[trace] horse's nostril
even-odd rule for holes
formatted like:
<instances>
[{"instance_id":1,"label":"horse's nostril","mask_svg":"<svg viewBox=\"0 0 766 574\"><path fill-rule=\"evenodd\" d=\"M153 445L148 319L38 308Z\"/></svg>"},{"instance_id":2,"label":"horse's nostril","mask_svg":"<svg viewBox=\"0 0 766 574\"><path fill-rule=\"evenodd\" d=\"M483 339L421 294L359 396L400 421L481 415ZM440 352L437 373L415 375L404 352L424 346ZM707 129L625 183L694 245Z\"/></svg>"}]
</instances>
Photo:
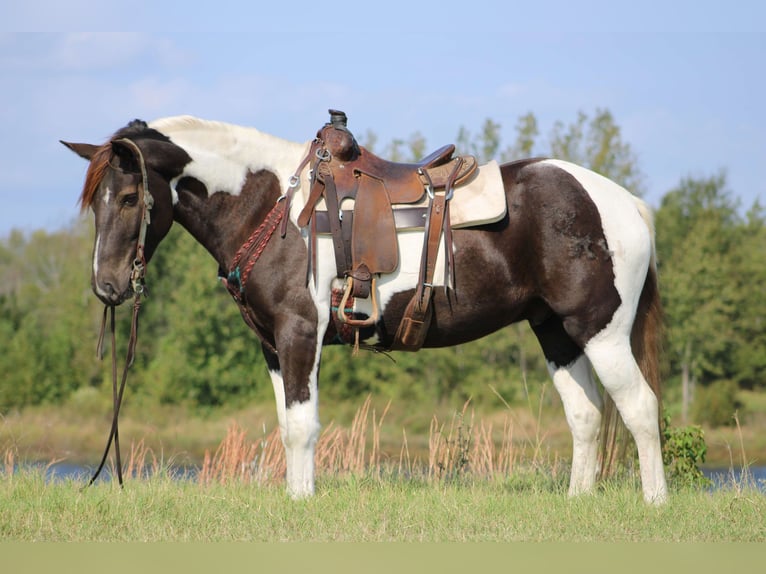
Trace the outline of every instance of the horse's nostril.
<instances>
[{"instance_id":1,"label":"horse's nostril","mask_svg":"<svg viewBox=\"0 0 766 574\"><path fill-rule=\"evenodd\" d=\"M104 295L111 299L112 298L116 295L116 291L113 285L109 282L104 282L103 287Z\"/></svg>"},{"instance_id":2,"label":"horse's nostril","mask_svg":"<svg viewBox=\"0 0 766 574\"><path fill-rule=\"evenodd\" d=\"M98 282L94 281L95 290L96 295L106 304L115 305L121 303L121 292L116 288L114 284L109 281Z\"/></svg>"}]
</instances>

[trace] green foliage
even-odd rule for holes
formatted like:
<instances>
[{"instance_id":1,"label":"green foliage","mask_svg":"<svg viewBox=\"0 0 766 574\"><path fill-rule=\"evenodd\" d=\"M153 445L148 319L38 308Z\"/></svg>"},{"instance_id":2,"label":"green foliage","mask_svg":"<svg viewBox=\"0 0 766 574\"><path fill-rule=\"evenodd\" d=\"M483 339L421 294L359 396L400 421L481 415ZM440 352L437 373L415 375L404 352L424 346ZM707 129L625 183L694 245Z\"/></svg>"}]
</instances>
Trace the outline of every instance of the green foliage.
<instances>
[{"instance_id":1,"label":"green foliage","mask_svg":"<svg viewBox=\"0 0 766 574\"><path fill-rule=\"evenodd\" d=\"M488 118L487 118L482 126L480 133L476 136L472 136L469 130L464 127L460 128L456 141L456 145L460 153L465 153L475 155L480 162L486 162L496 157L500 147L500 131L501 125Z\"/></svg>"},{"instance_id":2,"label":"green foliage","mask_svg":"<svg viewBox=\"0 0 766 574\"><path fill-rule=\"evenodd\" d=\"M90 235L80 226L52 234L39 231L26 238L19 233L13 233L0 250L0 333L3 337L3 350L0 354L0 412L42 402L54 403L64 399L79 386L95 384L98 380L98 369L93 361L95 340L92 347L83 346L80 334L94 329L97 304L90 292L87 270L90 266Z\"/></svg>"},{"instance_id":3,"label":"green foliage","mask_svg":"<svg viewBox=\"0 0 766 574\"><path fill-rule=\"evenodd\" d=\"M707 386L698 386L695 390L695 395L691 411L692 419L701 424L706 424L712 427L729 426L734 426L734 414L744 406L737 399L738 385L732 380L719 380Z\"/></svg>"},{"instance_id":4,"label":"green foliage","mask_svg":"<svg viewBox=\"0 0 766 574\"><path fill-rule=\"evenodd\" d=\"M665 196L656 215L657 239L660 273L660 287L668 325L667 349L671 372L689 372L693 384L704 387L718 381L735 381L738 385L750 387L766 385L763 368L766 364L766 307L762 290L754 287L766 278L764 216L756 204L744 222L738 214L738 205L727 188L725 173L713 176L699 179L686 178ZM703 414L704 407L700 406L696 413Z\"/></svg>"},{"instance_id":5,"label":"green foliage","mask_svg":"<svg viewBox=\"0 0 766 574\"><path fill-rule=\"evenodd\" d=\"M174 227L148 268L147 283L154 286L145 306L146 315L141 324L142 336L138 339L151 342L142 348L145 354L135 385L142 392L163 404L181 404L196 407L208 407L226 404L240 405L255 397L259 388L270 387L258 339L245 325L236 306L218 280L216 263L181 227Z\"/></svg>"},{"instance_id":6,"label":"green foliage","mask_svg":"<svg viewBox=\"0 0 766 574\"><path fill-rule=\"evenodd\" d=\"M663 462L666 467L669 479L680 486L689 487L708 486L710 481L701 473L698 465L704 463L707 452L707 448L704 438L704 432L701 427L694 425L679 427L671 427L669 417L665 417L663 428Z\"/></svg>"},{"instance_id":7,"label":"green foliage","mask_svg":"<svg viewBox=\"0 0 766 574\"><path fill-rule=\"evenodd\" d=\"M520 116L515 127L516 131L516 139L514 143L502 156L504 161L509 161L515 159L534 157L534 153L535 145L539 132L537 120L533 113L530 112L525 115Z\"/></svg>"},{"instance_id":8,"label":"green foliage","mask_svg":"<svg viewBox=\"0 0 766 574\"><path fill-rule=\"evenodd\" d=\"M584 166L612 179L637 195L642 195L644 190L643 176L638 167L636 156L630 145L622 140L621 131L610 111L598 108L591 119L585 112L579 112L577 119L566 126L560 120L554 124L551 140L551 155L557 158L567 160Z\"/></svg>"}]
</instances>

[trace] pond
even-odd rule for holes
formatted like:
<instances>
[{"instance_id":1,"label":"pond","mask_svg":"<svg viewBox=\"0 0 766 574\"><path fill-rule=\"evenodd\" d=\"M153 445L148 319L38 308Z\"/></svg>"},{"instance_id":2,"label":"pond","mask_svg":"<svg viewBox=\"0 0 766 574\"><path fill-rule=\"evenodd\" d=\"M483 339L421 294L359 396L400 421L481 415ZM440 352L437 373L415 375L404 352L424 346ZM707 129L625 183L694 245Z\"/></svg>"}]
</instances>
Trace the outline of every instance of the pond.
<instances>
[{"instance_id":1,"label":"pond","mask_svg":"<svg viewBox=\"0 0 766 574\"><path fill-rule=\"evenodd\" d=\"M766 466L754 466L746 469L740 468L701 468L704 475L711 480L713 489L730 487L736 485L744 486L748 485L753 486L766 493ZM49 465L39 465L38 468L45 468L47 480L61 480L74 479L86 482L94 472L95 468L62 462ZM195 479L198 471L197 467L171 467L170 472L171 476L178 479ZM111 474L106 467L97 481L107 481L112 479Z\"/></svg>"},{"instance_id":2,"label":"pond","mask_svg":"<svg viewBox=\"0 0 766 574\"><path fill-rule=\"evenodd\" d=\"M713 488L719 488L735 485L751 485L755 486L761 491L766 492L766 466L754 466L746 468L701 468L704 475L711 480L713 484Z\"/></svg>"}]
</instances>

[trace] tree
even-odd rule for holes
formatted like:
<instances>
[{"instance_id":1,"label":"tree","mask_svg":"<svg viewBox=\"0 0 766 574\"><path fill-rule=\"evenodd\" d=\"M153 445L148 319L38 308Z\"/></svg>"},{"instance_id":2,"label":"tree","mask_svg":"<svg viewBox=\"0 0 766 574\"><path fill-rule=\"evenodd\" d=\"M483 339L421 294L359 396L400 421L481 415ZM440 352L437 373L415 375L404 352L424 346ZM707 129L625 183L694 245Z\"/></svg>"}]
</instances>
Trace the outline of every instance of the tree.
<instances>
[{"instance_id":1,"label":"tree","mask_svg":"<svg viewBox=\"0 0 766 574\"><path fill-rule=\"evenodd\" d=\"M478 135L472 136L469 130L462 125L456 138L456 146L459 153L466 154L471 154L477 157L478 161L483 163L496 158L498 151L500 147L501 139L500 133L501 125L488 118L486 118Z\"/></svg>"},{"instance_id":2,"label":"tree","mask_svg":"<svg viewBox=\"0 0 766 574\"><path fill-rule=\"evenodd\" d=\"M539 134L538 123L536 118L532 112L528 113L518 118L515 128L516 132L516 141L508 148L503 153L501 157L503 161L533 157L537 138Z\"/></svg>"},{"instance_id":3,"label":"tree","mask_svg":"<svg viewBox=\"0 0 766 574\"><path fill-rule=\"evenodd\" d=\"M28 239L19 233L13 233L0 251L0 276L4 278L0 292L0 329L5 343L0 358L0 412L42 402L58 402L64 400L78 387L94 384L99 380L98 367L93 360L96 338L94 334L92 347L82 346L80 334L98 329L96 298L89 296L88 276L82 272L90 268L90 234L80 226L50 234L43 231L34 232Z\"/></svg>"},{"instance_id":4,"label":"tree","mask_svg":"<svg viewBox=\"0 0 766 574\"><path fill-rule=\"evenodd\" d=\"M766 285L766 211L756 202L746 215L746 220L740 227L734 245L736 246L735 263L736 270L734 279L737 283L736 294L737 319L736 326L740 342L734 349L735 379L740 387L766 389L766 294L764 290Z\"/></svg>"},{"instance_id":5,"label":"tree","mask_svg":"<svg viewBox=\"0 0 766 574\"><path fill-rule=\"evenodd\" d=\"M258 340L242 321L237 307L216 277L216 264L209 254L180 227L176 225L156 253L147 270L147 282L152 288L151 297L146 301L141 327L143 338L151 338L151 344L145 346L142 363L138 367L133 385L134 390L162 403L202 407L241 403L254 397L260 389L271 388Z\"/></svg>"},{"instance_id":6,"label":"tree","mask_svg":"<svg viewBox=\"0 0 766 574\"><path fill-rule=\"evenodd\" d=\"M709 384L732 377L735 370L733 358L740 335L736 326L739 310L738 300L743 296L738 287L736 259L732 256L736 248L737 229L736 206L726 188L725 173L703 179L687 178L665 196L656 216L661 287L668 323L668 348L673 371L681 373L682 399L682 419L686 422L695 384Z\"/></svg>"},{"instance_id":7,"label":"tree","mask_svg":"<svg viewBox=\"0 0 766 574\"><path fill-rule=\"evenodd\" d=\"M587 114L581 111L575 121L566 126L560 121L555 122L551 135L550 149L552 157L577 163L610 178L635 194L641 196L644 191L643 176L638 166L637 159L630 145L622 140L621 131L611 113L605 109L597 109L592 119Z\"/></svg>"}]
</instances>

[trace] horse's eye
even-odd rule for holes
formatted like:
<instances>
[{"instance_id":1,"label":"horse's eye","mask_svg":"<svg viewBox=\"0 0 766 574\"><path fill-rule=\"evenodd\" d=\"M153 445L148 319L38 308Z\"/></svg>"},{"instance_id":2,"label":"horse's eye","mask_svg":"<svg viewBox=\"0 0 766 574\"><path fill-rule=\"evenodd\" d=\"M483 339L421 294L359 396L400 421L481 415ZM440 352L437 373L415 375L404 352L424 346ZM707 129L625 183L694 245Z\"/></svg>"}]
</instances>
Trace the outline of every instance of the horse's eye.
<instances>
[{"instance_id":1,"label":"horse's eye","mask_svg":"<svg viewBox=\"0 0 766 574\"><path fill-rule=\"evenodd\" d=\"M124 206L136 206L138 199L138 193L132 193L126 195L121 198L121 204Z\"/></svg>"}]
</instances>

